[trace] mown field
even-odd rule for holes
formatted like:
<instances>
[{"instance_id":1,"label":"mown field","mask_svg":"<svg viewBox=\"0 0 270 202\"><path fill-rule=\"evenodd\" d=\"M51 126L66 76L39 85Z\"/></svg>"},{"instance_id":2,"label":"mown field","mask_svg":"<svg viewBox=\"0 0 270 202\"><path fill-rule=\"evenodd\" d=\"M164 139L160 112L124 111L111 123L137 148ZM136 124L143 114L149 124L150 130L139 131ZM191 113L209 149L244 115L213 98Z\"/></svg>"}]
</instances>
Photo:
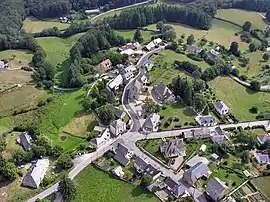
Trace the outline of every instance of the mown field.
<instances>
[{"instance_id":1,"label":"mown field","mask_svg":"<svg viewBox=\"0 0 270 202\"><path fill-rule=\"evenodd\" d=\"M270 185L269 187L270 181L270 176L267 176L263 177L255 178L252 180L252 184L254 184L257 189L259 189L270 201Z\"/></svg>"},{"instance_id":2,"label":"mown field","mask_svg":"<svg viewBox=\"0 0 270 202\"><path fill-rule=\"evenodd\" d=\"M115 30L116 33L126 38L128 38L132 40L133 40L134 34L136 30ZM150 31L141 31L142 36L144 40L143 42L146 43L144 42L149 42L151 41L151 37L156 35Z\"/></svg>"},{"instance_id":3,"label":"mown field","mask_svg":"<svg viewBox=\"0 0 270 202\"><path fill-rule=\"evenodd\" d=\"M108 202L106 201L115 202L128 202L126 201L135 202L157 202L158 200L154 195L149 192L138 186L133 186L122 181L118 180L104 172L97 169L92 166L88 166L81 172L79 174L75 179L75 183L77 188L77 193L76 198L73 202L89 201Z\"/></svg>"},{"instance_id":4,"label":"mown field","mask_svg":"<svg viewBox=\"0 0 270 202\"><path fill-rule=\"evenodd\" d=\"M262 16L257 12L248 11L244 10L234 9L219 9L217 12L217 13L216 17L230 21L237 24L241 26L247 21L249 21L252 23L252 27L258 29L265 29L267 25L263 20Z\"/></svg>"},{"instance_id":5,"label":"mown field","mask_svg":"<svg viewBox=\"0 0 270 202\"><path fill-rule=\"evenodd\" d=\"M32 17L27 17L23 22L22 30L23 29L29 33L36 33L40 32L44 29L46 29L56 27L60 30L67 29L70 25L71 24L61 23L57 20L59 19L46 19L42 20Z\"/></svg>"},{"instance_id":6,"label":"mown field","mask_svg":"<svg viewBox=\"0 0 270 202\"><path fill-rule=\"evenodd\" d=\"M217 77L216 79L210 82L210 85L213 89L217 99L223 100L230 109L233 114L242 121L255 120L256 114L249 113L249 109L254 106L258 107L259 111L263 112L264 111L270 111L270 93L264 92L258 92L256 93L244 87L236 82L232 79L228 77Z\"/></svg>"},{"instance_id":7,"label":"mown field","mask_svg":"<svg viewBox=\"0 0 270 202\"><path fill-rule=\"evenodd\" d=\"M81 33L74 35L71 37L63 39L64 38L52 37L41 37L36 39L39 45L41 45L47 55L47 59L51 64L55 66L56 64L61 63L66 60L69 56L69 51L71 48L83 34L84 33Z\"/></svg>"},{"instance_id":8,"label":"mown field","mask_svg":"<svg viewBox=\"0 0 270 202\"><path fill-rule=\"evenodd\" d=\"M15 69L20 68L24 66L28 66L28 64L31 60L33 55L31 51L25 50L7 50L3 51L0 51L0 60L6 59L9 63L9 68L11 69Z\"/></svg>"}]
</instances>

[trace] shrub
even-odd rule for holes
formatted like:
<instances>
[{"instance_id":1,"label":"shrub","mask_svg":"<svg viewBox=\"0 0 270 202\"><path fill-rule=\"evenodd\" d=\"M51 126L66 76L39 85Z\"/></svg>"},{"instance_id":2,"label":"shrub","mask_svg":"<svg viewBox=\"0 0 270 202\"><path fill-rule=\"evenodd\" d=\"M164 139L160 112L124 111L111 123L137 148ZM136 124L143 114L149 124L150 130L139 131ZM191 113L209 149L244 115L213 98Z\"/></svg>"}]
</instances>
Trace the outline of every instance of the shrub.
<instances>
[{"instance_id":1,"label":"shrub","mask_svg":"<svg viewBox=\"0 0 270 202\"><path fill-rule=\"evenodd\" d=\"M184 125L188 125L188 122L185 122Z\"/></svg>"},{"instance_id":2,"label":"shrub","mask_svg":"<svg viewBox=\"0 0 270 202\"><path fill-rule=\"evenodd\" d=\"M160 118L161 120L164 119L164 115L161 115Z\"/></svg>"},{"instance_id":3,"label":"shrub","mask_svg":"<svg viewBox=\"0 0 270 202\"><path fill-rule=\"evenodd\" d=\"M162 107L162 110L166 110L167 108L164 104Z\"/></svg>"},{"instance_id":4,"label":"shrub","mask_svg":"<svg viewBox=\"0 0 270 202\"><path fill-rule=\"evenodd\" d=\"M169 121L170 123L173 121L173 117L169 117L168 119L168 123Z\"/></svg>"},{"instance_id":5,"label":"shrub","mask_svg":"<svg viewBox=\"0 0 270 202\"><path fill-rule=\"evenodd\" d=\"M181 120L177 117L175 117L174 120L175 122L179 122L177 121Z\"/></svg>"},{"instance_id":6,"label":"shrub","mask_svg":"<svg viewBox=\"0 0 270 202\"><path fill-rule=\"evenodd\" d=\"M252 107L252 109L251 107L249 111L254 114L258 113L258 108L255 106Z\"/></svg>"}]
</instances>

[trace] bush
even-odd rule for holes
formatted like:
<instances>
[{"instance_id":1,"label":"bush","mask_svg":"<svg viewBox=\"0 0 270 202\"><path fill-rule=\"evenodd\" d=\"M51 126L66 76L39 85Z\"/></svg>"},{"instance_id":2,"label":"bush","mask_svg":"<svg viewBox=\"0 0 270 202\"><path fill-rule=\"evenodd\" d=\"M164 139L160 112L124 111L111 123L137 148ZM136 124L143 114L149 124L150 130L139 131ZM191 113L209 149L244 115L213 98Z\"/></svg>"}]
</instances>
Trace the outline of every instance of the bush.
<instances>
[{"instance_id":1,"label":"bush","mask_svg":"<svg viewBox=\"0 0 270 202\"><path fill-rule=\"evenodd\" d=\"M164 127L167 128L171 125L171 123L167 121L164 123Z\"/></svg>"},{"instance_id":2,"label":"bush","mask_svg":"<svg viewBox=\"0 0 270 202\"><path fill-rule=\"evenodd\" d=\"M175 122L179 122L177 121L181 120L177 117L175 117L174 120Z\"/></svg>"},{"instance_id":3,"label":"bush","mask_svg":"<svg viewBox=\"0 0 270 202\"><path fill-rule=\"evenodd\" d=\"M249 78L245 75L242 75L238 77L243 81L245 81Z\"/></svg>"},{"instance_id":4,"label":"bush","mask_svg":"<svg viewBox=\"0 0 270 202\"><path fill-rule=\"evenodd\" d=\"M168 123L169 121L170 123L173 121L173 117L169 117L168 119Z\"/></svg>"},{"instance_id":5,"label":"bush","mask_svg":"<svg viewBox=\"0 0 270 202\"><path fill-rule=\"evenodd\" d=\"M161 115L160 118L161 120L164 119L164 115Z\"/></svg>"},{"instance_id":6,"label":"bush","mask_svg":"<svg viewBox=\"0 0 270 202\"><path fill-rule=\"evenodd\" d=\"M177 124L173 127L177 128L181 128L183 126L181 124Z\"/></svg>"},{"instance_id":7,"label":"bush","mask_svg":"<svg viewBox=\"0 0 270 202\"><path fill-rule=\"evenodd\" d=\"M164 104L162 107L162 110L166 110L167 108Z\"/></svg>"},{"instance_id":8,"label":"bush","mask_svg":"<svg viewBox=\"0 0 270 202\"><path fill-rule=\"evenodd\" d=\"M252 108L251 107L249 111L254 114L258 113L258 108L254 106Z\"/></svg>"},{"instance_id":9,"label":"bush","mask_svg":"<svg viewBox=\"0 0 270 202\"><path fill-rule=\"evenodd\" d=\"M188 125L188 122L185 122L184 125Z\"/></svg>"}]
</instances>

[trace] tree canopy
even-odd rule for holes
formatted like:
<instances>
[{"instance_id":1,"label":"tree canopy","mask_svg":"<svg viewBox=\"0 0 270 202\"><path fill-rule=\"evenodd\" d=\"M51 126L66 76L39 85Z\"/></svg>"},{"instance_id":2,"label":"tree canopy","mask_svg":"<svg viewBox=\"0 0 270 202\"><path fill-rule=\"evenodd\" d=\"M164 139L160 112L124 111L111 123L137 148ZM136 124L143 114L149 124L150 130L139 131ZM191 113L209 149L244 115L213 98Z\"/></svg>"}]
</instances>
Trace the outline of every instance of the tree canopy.
<instances>
[{"instance_id":1,"label":"tree canopy","mask_svg":"<svg viewBox=\"0 0 270 202\"><path fill-rule=\"evenodd\" d=\"M70 201L74 199L75 199L76 195L76 188L74 183L71 179L66 176L60 181L58 189L62 195L65 201Z\"/></svg>"}]
</instances>

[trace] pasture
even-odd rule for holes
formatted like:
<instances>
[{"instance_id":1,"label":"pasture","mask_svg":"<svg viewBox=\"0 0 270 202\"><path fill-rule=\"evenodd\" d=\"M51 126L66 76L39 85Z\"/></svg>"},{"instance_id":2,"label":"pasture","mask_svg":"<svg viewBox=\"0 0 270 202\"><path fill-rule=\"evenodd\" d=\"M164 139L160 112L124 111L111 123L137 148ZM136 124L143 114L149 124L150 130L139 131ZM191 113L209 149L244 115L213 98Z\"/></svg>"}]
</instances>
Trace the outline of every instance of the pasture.
<instances>
[{"instance_id":1,"label":"pasture","mask_svg":"<svg viewBox=\"0 0 270 202\"><path fill-rule=\"evenodd\" d=\"M46 19L42 20L32 17L27 17L23 22L22 30L23 29L29 33L38 33L45 29L56 27L60 30L62 30L67 29L70 25L71 24L61 23L57 20L59 19Z\"/></svg>"},{"instance_id":2,"label":"pasture","mask_svg":"<svg viewBox=\"0 0 270 202\"><path fill-rule=\"evenodd\" d=\"M107 202L107 201L114 202L125 202L129 201L136 202L157 202L158 200L154 195L146 190L139 186L135 186L131 185L119 180L100 170L90 165L78 174L75 179L75 183L77 188L77 194L75 200L72 200L72 202L90 201Z\"/></svg>"},{"instance_id":3,"label":"pasture","mask_svg":"<svg viewBox=\"0 0 270 202\"><path fill-rule=\"evenodd\" d=\"M230 108L231 112L241 121L248 121L255 120L256 114L250 113L249 109L254 106L258 107L259 112L270 111L270 94L267 92L258 92L256 93L245 87L239 84L235 81L229 77L217 77L216 79L210 82L210 86L213 88L216 98L224 101L226 105Z\"/></svg>"},{"instance_id":4,"label":"pasture","mask_svg":"<svg viewBox=\"0 0 270 202\"><path fill-rule=\"evenodd\" d=\"M270 176L264 176L266 177L261 177L252 179L252 184L256 186L255 187L259 190L270 200L270 185L269 187L270 181Z\"/></svg>"},{"instance_id":5,"label":"pasture","mask_svg":"<svg viewBox=\"0 0 270 202\"><path fill-rule=\"evenodd\" d=\"M47 55L47 59L50 64L54 66L58 64L60 64L64 61L69 57L69 52L71 48L84 33L78 33L80 34L76 34L68 38L48 37L40 37L36 39L38 43L44 50Z\"/></svg>"},{"instance_id":6,"label":"pasture","mask_svg":"<svg viewBox=\"0 0 270 202\"><path fill-rule=\"evenodd\" d=\"M31 62L32 58L32 52L27 50L6 50L4 51L0 51L0 60L7 60L9 64L9 68L12 69L19 69L24 66L28 66L29 62Z\"/></svg>"},{"instance_id":7,"label":"pasture","mask_svg":"<svg viewBox=\"0 0 270 202\"><path fill-rule=\"evenodd\" d=\"M217 17L235 23L241 26L247 21L249 21L252 23L252 27L255 29L260 29L264 30L265 29L267 25L263 19L260 13L256 12L249 11L236 9L219 9L217 12L216 18Z\"/></svg>"},{"instance_id":8,"label":"pasture","mask_svg":"<svg viewBox=\"0 0 270 202\"><path fill-rule=\"evenodd\" d=\"M136 30L115 30L116 33L126 38L128 38L132 40L133 40L134 34ZM145 31L141 30L141 33L144 40L143 42L147 42L151 41L151 37L156 35L150 31Z\"/></svg>"}]
</instances>

